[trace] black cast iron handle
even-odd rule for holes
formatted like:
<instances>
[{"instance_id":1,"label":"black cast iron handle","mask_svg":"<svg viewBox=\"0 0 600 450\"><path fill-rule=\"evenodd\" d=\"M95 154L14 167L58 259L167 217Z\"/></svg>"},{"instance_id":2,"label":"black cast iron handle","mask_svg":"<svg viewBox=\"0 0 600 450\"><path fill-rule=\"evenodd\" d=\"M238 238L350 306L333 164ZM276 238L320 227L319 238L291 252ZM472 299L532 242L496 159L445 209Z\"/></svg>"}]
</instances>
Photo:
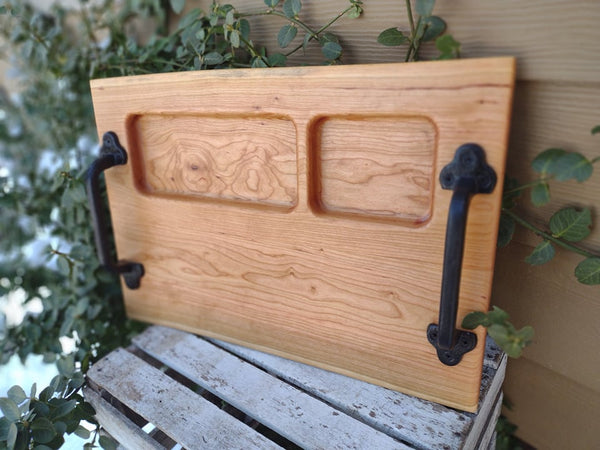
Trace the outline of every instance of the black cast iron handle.
<instances>
[{"instance_id":1,"label":"black cast iron handle","mask_svg":"<svg viewBox=\"0 0 600 450\"><path fill-rule=\"evenodd\" d=\"M474 333L456 329L456 324L465 235L469 204L472 196L481 193L491 193L494 189L497 179L495 171L486 162L484 150L478 144L465 144L457 149L453 161L443 168L440 175L440 183L443 189L453 190L448 216L446 235L439 316L438 324L430 324L427 331L428 340L436 349L439 360L446 365L453 366L460 362L464 354L474 349L477 343L477 337Z\"/></svg>"},{"instance_id":2,"label":"black cast iron handle","mask_svg":"<svg viewBox=\"0 0 600 450\"><path fill-rule=\"evenodd\" d=\"M126 285L131 289L139 289L141 277L144 273L143 265L135 262L123 261L114 261L112 257L112 251L107 230L106 220L103 209L103 202L100 185L100 175L107 169L117 165L123 165L127 163L127 151L120 145L117 135L113 132L108 132L104 134L99 156L89 167L86 179L86 186L94 231L96 248L100 263L111 272L123 275Z\"/></svg>"}]
</instances>

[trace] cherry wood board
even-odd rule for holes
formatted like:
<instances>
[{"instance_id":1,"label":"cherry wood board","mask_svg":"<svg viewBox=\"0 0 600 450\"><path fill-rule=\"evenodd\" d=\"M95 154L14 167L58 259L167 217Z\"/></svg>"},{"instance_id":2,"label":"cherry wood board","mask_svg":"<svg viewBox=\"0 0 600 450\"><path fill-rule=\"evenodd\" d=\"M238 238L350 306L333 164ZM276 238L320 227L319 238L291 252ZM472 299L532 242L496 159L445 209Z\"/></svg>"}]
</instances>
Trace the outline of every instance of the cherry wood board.
<instances>
[{"instance_id":1,"label":"cherry wood board","mask_svg":"<svg viewBox=\"0 0 600 450\"><path fill-rule=\"evenodd\" d=\"M455 367L441 364L426 336L427 325L437 323L446 223L452 191L442 190L438 181L440 170L453 159L457 147L470 141L482 145L499 181L493 193L474 195L469 211L458 317L459 323L468 312L487 310L490 296L515 70L512 57L440 62L191 72L93 80L91 86L99 135L113 130L128 153L129 163L107 170L106 180L118 258L143 263L146 272L137 291L122 287L129 317L177 328L266 351L468 411L477 409L485 337L484 330L477 330L479 344Z\"/></svg>"}]
</instances>

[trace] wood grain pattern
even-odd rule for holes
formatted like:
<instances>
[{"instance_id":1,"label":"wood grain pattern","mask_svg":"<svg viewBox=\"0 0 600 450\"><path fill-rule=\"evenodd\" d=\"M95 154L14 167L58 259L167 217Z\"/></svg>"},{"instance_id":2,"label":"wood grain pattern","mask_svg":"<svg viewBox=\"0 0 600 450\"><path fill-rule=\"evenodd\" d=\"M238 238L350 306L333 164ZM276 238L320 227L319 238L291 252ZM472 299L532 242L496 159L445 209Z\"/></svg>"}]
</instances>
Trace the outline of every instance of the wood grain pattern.
<instances>
[{"instance_id":1,"label":"wood grain pattern","mask_svg":"<svg viewBox=\"0 0 600 450\"><path fill-rule=\"evenodd\" d=\"M199 72L97 80L91 84L99 133L114 130L128 148L136 148L138 133L128 117L150 115L220 117L288 117L296 128L297 204L285 213L262 207L257 199L255 207L226 201L194 201L195 195L161 196L139 188L140 162L108 170L106 177L119 258L142 262L146 271L140 290L124 290L128 314L134 318L173 326L268 351L467 410L476 410L481 370L484 332L477 330L481 343L455 367L441 365L425 335L428 324L437 321L445 228L451 192L443 190L436 181L431 187L431 211L427 222L405 218L399 221L382 220L369 212L374 189L367 188L357 209L367 213L339 215L319 209L319 185L313 123L323 117L403 117L394 128L413 127L416 118L424 117L435 126L436 138L432 163L419 156L416 165L433 168L433 179L437 181L441 168L451 160L458 145L476 141L486 149L488 161L498 173L499 184L491 195L475 195L470 207L458 320L471 310L485 310L489 303L515 62L509 58L429 63ZM400 200L396 211L412 210L413 200ZM370 141L374 149L380 148L380 138Z\"/></svg>"},{"instance_id":2,"label":"wood grain pattern","mask_svg":"<svg viewBox=\"0 0 600 450\"><path fill-rule=\"evenodd\" d=\"M199 196L207 198L252 202L276 206L290 207L295 204L297 195L296 134L293 122L280 117L225 117L221 118L174 114L170 115L146 114L134 118L130 124L132 131L131 140L136 143L132 148L133 164L137 164L138 187L150 193L178 196Z\"/></svg>"},{"instance_id":3,"label":"wood grain pattern","mask_svg":"<svg viewBox=\"0 0 600 450\"><path fill-rule=\"evenodd\" d=\"M436 130L434 125L425 117L356 117L350 118L329 117L318 120L311 134L318 136L313 151L319 167L314 179L318 183L319 195L319 206L325 211L398 218L420 223L428 219L431 212L433 188L433 165L435 153Z\"/></svg>"}]
</instances>

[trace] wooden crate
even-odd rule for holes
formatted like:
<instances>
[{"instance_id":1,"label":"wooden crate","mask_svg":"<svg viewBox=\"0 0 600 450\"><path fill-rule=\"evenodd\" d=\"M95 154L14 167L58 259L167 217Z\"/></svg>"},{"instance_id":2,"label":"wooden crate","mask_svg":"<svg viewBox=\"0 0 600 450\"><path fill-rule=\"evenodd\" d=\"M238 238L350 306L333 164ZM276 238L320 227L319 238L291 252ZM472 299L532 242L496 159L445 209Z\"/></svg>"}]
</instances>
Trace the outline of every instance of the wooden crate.
<instances>
[{"instance_id":1,"label":"wooden crate","mask_svg":"<svg viewBox=\"0 0 600 450\"><path fill-rule=\"evenodd\" d=\"M154 326L135 338L132 348L115 350L90 369L85 397L96 409L98 418L105 430L127 448L171 448L177 444L189 449L279 448L332 449L494 449L494 430L502 400L501 385L505 374L506 357L491 341L487 340L478 414L462 412L338 374L225 342L196 336L169 328Z\"/></svg>"}]
</instances>

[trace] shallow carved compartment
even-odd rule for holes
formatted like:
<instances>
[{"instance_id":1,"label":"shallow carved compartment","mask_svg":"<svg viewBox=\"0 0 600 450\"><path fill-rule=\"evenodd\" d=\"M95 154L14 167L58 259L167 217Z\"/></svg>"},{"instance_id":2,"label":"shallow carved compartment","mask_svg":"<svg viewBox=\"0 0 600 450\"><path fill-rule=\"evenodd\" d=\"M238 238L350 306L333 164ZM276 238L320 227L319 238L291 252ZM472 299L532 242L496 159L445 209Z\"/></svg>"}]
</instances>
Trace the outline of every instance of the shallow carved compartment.
<instances>
[{"instance_id":1,"label":"shallow carved compartment","mask_svg":"<svg viewBox=\"0 0 600 450\"><path fill-rule=\"evenodd\" d=\"M283 208L293 207L297 200L297 177L296 130L293 122L283 117L269 116L216 116L180 113L182 114L151 114L137 115L129 120L130 141L134 143L132 150L132 163L135 167L136 187L147 194L183 198L190 197L211 200L243 202Z\"/></svg>"},{"instance_id":2,"label":"shallow carved compartment","mask_svg":"<svg viewBox=\"0 0 600 450\"><path fill-rule=\"evenodd\" d=\"M404 221L413 224L422 224L428 220L431 214L434 184L434 168L436 144L436 131L434 123L428 117L420 116L388 115L384 116L355 114L350 116L324 117L317 119L311 128L313 139L313 176L315 206L323 213L354 215L358 218L384 218Z\"/></svg>"}]
</instances>

